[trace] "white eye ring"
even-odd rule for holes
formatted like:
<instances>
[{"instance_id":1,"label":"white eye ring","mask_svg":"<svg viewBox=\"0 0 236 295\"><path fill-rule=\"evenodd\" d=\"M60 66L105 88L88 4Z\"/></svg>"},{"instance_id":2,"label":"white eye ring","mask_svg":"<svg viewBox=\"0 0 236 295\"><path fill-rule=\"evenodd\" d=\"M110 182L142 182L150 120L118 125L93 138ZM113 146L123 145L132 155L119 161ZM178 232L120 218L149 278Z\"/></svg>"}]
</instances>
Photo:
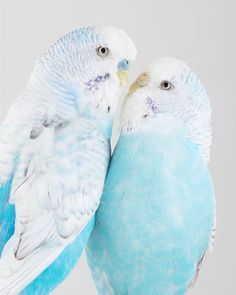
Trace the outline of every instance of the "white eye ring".
<instances>
[{"instance_id":1,"label":"white eye ring","mask_svg":"<svg viewBox=\"0 0 236 295\"><path fill-rule=\"evenodd\" d=\"M161 85L161 89L165 90L169 90L173 88L172 82L171 84L170 82L165 80L166 81L162 81L160 87Z\"/></svg>"},{"instance_id":2,"label":"white eye ring","mask_svg":"<svg viewBox=\"0 0 236 295\"><path fill-rule=\"evenodd\" d=\"M110 52L109 48L103 46L99 46L96 50L97 54L102 57L107 57L108 56Z\"/></svg>"}]
</instances>

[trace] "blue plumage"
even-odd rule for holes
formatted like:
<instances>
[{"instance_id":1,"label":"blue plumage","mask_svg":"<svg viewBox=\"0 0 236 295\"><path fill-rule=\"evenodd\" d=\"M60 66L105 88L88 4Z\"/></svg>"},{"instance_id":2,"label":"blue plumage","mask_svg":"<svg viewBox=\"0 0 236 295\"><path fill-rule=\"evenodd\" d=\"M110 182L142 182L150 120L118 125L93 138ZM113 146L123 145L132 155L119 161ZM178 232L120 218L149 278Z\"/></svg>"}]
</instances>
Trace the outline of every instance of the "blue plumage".
<instances>
[{"instance_id":1,"label":"blue plumage","mask_svg":"<svg viewBox=\"0 0 236 295\"><path fill-rule=\"evenodd\" d=\"M101 204L96 217L96 226L90 239L87 252L89 261L96 284L101 294L124 294L147 295L156 294L161 295L184 294L197 271L197 264L203 256L208 246L214 215L214 197L211 179L206 165L200 156L197 146L185 138L178 136L172 137L166 136L150 137L128 136L121 137L113 155ZM111 287L114 293L105 291Z\"/></svg>"},{"instance_id":2,"label":"blue plumage","mask_svg":"<svg viewBox=\"0 0 236 295\"><path fill-rule=\"evenodd\" d=\"M3 249L6 243L12 235L14 233L15 213L14 205L8 203L9 196L11 184L11 181L8 181L5 185L1 186L0 187L0 209L1 207L0 214L0 256L1 254Z\"/></svg>"}]
</instances>

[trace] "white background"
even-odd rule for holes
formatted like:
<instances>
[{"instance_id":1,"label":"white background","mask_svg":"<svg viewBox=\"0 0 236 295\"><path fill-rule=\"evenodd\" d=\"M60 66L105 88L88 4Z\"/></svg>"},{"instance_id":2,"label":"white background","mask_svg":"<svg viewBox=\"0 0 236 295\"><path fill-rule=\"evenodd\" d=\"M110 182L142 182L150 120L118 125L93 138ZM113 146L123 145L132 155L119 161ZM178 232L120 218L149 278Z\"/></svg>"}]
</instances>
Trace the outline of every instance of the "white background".
<instances>
[{"instance_id":1,"label":"white background","mask_svg":"<svg viewBox=\"0 0 236 295\"><path fill-rule=\"evenodd\" d=\"M199 75L206 86L213 106L214 140L210 168L213 176L217 198L217 240L214 253L209 258L194 289L188 294L209 295L236 294L236 240L235 236L236 180L235 172L236 130L235 120L236 108L236 0L220 0L157 0L135 1L121 0L117 1L45 0L36 1L32 0L0 0L0 120L4 117L11 102L22 90L26 84L35 60L57 39L67 32L78 27L91 24L110 24L123 28L135 41L139 51L138 60L132 71L132 79L141 71L143 66L155 57L166 56L174 56L187 62ZM89 295L96 294L83 256L78 266L69 277L54 293L55 295L66 294L84 294Z\"/></svg>"}]
</instances>

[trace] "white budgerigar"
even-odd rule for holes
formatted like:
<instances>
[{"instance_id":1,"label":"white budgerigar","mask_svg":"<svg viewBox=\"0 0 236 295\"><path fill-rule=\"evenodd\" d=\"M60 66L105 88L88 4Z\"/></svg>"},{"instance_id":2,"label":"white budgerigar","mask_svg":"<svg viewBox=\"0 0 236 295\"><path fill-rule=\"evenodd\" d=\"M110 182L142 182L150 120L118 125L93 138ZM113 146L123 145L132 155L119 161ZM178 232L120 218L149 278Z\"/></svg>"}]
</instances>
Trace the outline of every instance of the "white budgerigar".
<instances>
[{"instance_id":1,"label":"white budgerigar","mask_svg":"<svg viewBox=\"0 0 236 295\"><path fill-rule=\"evenodd\" d=\"M77 262L93 228L94 214L99 204L110 156L110 139L112 123L122 88L126 81L129 68L136 56L136 49L130 38L120 29L107 26L90 26L73 31L56 42L35 65L34 70L23 94L17 98L0 127L0 289L0 295L13 294L48 294L64 279Z\"/></svg>"}]
</instances>

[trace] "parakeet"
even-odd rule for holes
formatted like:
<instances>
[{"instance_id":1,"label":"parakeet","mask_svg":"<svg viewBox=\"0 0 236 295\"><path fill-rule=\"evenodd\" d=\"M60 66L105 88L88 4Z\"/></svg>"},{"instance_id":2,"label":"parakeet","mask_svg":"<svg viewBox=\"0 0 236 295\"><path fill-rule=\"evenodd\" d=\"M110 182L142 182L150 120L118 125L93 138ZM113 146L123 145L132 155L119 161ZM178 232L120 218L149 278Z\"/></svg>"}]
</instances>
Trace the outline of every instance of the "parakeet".
<instances>
[{"instance_id":1,"label":"parakeet","mask_svg":"<svg viewBox=\"0 0 236 295\"><path fill-rule=\"evenodd\" d=\"M30 79L22 95L18 97L11 107L7 116L0 126L0 294L44 295L50 293L67 275L76 264L85 246L94 224L94 214L99 204L110 158L110 141L112 123L118 101L127 78L128 71L136 56L136 48L130 37L120 29L108 26L90 26L73 31L57 41L36 63Z\"/></svg>"},{"instance_id":2,"label":"parakeet","mask_svg":"<svg viewBox=\"0 0 236 295\"><path fill-rule=\"evenodd\" d=\"M152 62L132 85L122 107L120 124L121 128L121 133L111 161L99 209L96 214L95 226L87 246L87 257L90 268L99 293L103 295L125 295L183 295L194 282L206 254L211 247L215 237L215 200L212 181L207 165L212 136L211 123L211 106L205 89L197 76L185 63L173 58L162 58Z\"/></svg>"}]
</instances>

